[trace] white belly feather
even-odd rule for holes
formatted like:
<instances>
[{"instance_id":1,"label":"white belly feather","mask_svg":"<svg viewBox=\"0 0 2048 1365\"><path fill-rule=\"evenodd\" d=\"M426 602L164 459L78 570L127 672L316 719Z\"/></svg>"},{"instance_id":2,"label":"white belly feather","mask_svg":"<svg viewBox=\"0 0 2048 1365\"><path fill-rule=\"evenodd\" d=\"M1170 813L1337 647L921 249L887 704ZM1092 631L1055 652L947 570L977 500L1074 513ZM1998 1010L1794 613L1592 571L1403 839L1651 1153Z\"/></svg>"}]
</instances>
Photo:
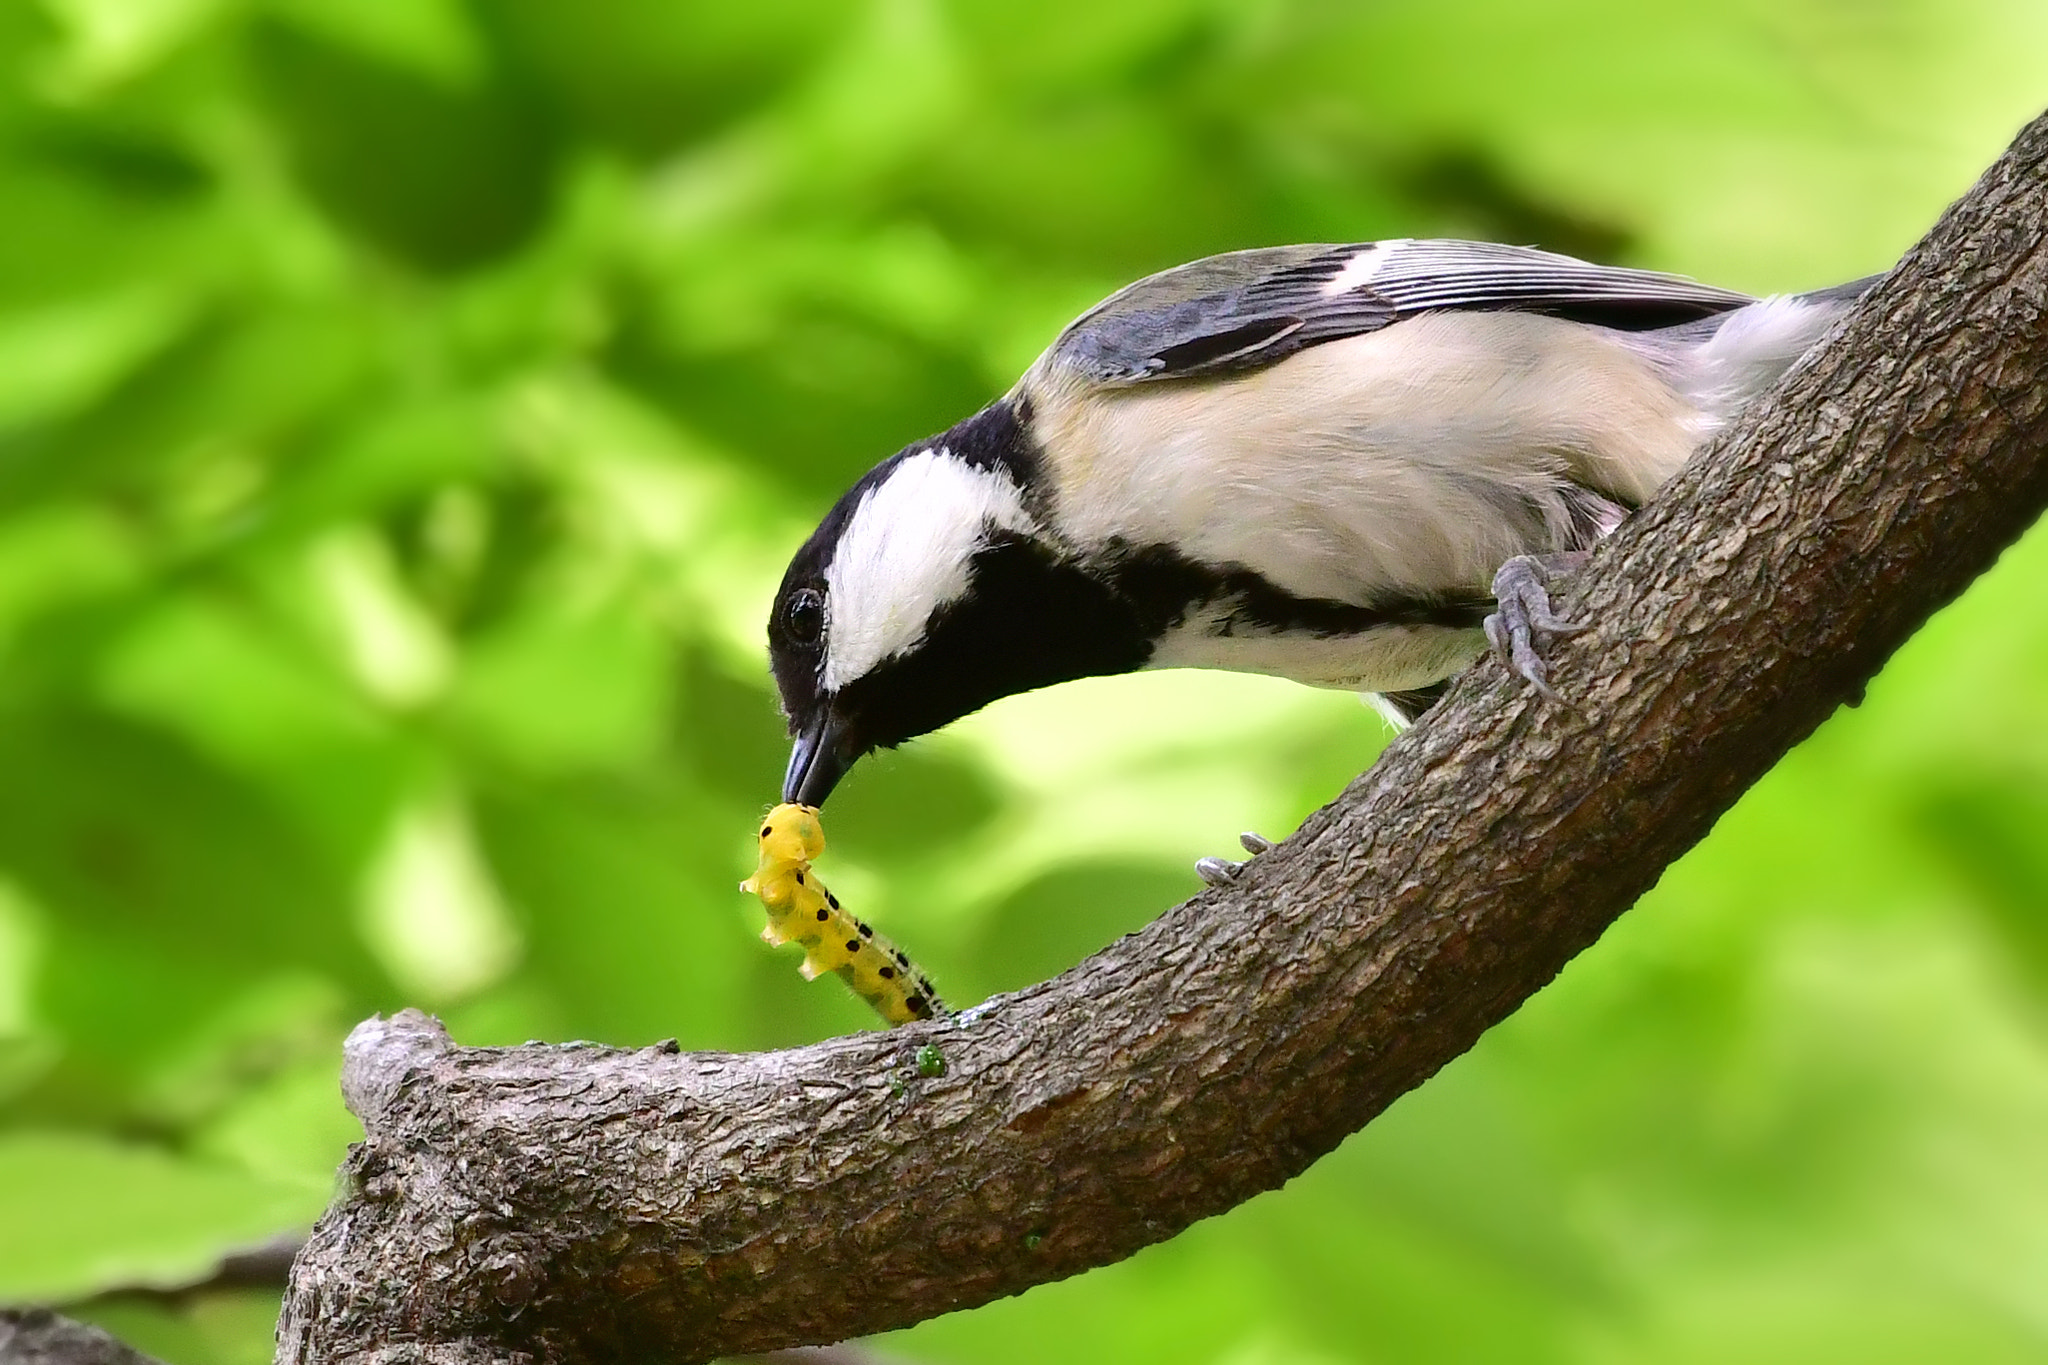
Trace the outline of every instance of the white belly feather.
<instances>
[{"instance_id":1,"label":"white belly feather","mask_svg":"<svg viewBox=\"0 0 2048 1365\"><path fill-rule=\"evenodd\" d=\"M1196 618L1175 628L1160 641L1146 668L1201 667L1279 676L1312 686L1352 691L1389 692L1422 688L1462 669L1486 648L1481 631L1432 626L1400 625L1378 627L1358 634L1320 637L1306 634L1276 632L1219 634L1210 629L1211 619Z\"/></svg>"}]
</instances>

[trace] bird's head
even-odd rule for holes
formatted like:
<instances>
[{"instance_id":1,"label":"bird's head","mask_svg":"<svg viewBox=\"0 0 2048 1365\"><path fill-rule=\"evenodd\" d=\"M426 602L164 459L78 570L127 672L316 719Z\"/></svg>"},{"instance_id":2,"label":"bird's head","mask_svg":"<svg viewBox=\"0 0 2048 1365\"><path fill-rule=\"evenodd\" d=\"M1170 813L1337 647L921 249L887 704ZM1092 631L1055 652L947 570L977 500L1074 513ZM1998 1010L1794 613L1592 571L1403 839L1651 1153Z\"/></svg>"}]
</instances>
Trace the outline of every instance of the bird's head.
<instances>
[{"instance_id":1,"label":"bird's head","mask_svg":"<svg viewBox=\"0 0 2048 1365\"><path fill-rule=\"evenodd\" d=\"M1132 613L1108 584L1079 565L1047 525L1039 457L1015 405L1005 399L931 440L914 444L872 470L842 497L793 559L776 597L768 628L771 661L794 744L782 794L787 802L818 806L861 755L927 733L1006 695L1088 675L1127 671L1143 664L1152 646Z\"/></svg>"}]
</instances>

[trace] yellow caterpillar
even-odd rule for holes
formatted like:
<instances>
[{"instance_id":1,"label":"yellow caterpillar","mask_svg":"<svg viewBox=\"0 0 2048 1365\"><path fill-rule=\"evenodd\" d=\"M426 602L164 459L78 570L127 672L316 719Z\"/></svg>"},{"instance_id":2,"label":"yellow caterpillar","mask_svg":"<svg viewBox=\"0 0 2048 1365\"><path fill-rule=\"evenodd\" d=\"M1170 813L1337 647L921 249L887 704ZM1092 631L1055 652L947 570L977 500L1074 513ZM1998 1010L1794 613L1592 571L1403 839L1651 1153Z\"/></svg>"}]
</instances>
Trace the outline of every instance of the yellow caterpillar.
<instances>
[{"instance_id":1,"label":"yellow caterpillar","mask_svg":"<svg viewBox=\"0 0 2048 1365\"><path fill-rule=\"evenodd\" d=\"M740 884L740 890L759 895L769 918L761 936L768 944L799 943L806 950L800 973L809 981L829 971L837 973L892 1026L949 1012L927 979L891 941L842 909L838 900L810 870L810 862L824 851L825 843L817 809L786 803L769 812L759 833L759 863L753 876Z\"/></svg>"}]
</instances>

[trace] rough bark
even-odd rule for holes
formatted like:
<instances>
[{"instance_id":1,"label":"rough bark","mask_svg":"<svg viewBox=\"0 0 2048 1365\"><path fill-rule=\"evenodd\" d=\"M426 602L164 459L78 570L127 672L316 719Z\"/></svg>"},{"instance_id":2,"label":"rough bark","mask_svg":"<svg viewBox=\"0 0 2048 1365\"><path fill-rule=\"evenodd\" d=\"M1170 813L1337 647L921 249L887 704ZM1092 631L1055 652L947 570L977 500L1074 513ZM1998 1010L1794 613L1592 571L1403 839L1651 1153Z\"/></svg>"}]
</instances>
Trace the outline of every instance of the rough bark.
<instances>
[{"instance_id":1,"label":"rough bark","mask_svg":"<svg viewBox=\"0 0 2048 1365\"><path fill-rule=\"evenodd\" d=\"M1597 937L1777 759L1860 689L1893 650L1998 556L2048 502L2048 116L2036 122L1837 333L1600 550L1563 605L1598 627L1554 651L1559 707L1485 663L1335 802L1229 889L1209 891L1053 981L946 1020L758 1056L580 1046L461 1049L413 1012L361 1026L349 1044L344 1087L369 1136L344 1168L348 1184L297 1264L280 1331L280 1362L698 1360L890 1329L1110 1262L1283 1183L1473 1043Z\"/></svg>"}]
</instances>

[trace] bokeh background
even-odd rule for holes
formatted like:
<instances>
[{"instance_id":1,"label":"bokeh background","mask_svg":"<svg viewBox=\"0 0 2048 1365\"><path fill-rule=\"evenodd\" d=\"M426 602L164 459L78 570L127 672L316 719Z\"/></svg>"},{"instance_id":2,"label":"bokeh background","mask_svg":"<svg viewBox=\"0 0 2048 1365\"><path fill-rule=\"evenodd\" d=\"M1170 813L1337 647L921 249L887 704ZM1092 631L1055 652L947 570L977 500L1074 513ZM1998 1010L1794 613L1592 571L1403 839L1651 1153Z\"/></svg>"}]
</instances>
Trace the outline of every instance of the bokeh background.
<instances>
[{"instance_id":1,"label":"bokeh background","mask_svg":"<svg viewBox=\"0 0 2048 1365\"><path fill-rule=\"evenodd\" d=\"M0 1302L58 1302L180 1365L267 1360L274 1291L177 1292L228 1253L315 1218L354 1126L335 1094L339 1039L367 1013L423 1004L472 1044L571 1038L766 1049L872 1024L835 982L805 986L734 889L785 755L760 630L781 563L836 493L870 463L998 394L1068 316L1138 273L1247 244L1453 233L1528 242L1764 291L1810 288L1888 266L2048 100L2048 7L2035 0L1472 0L1434 5L1184 0L969 5L938 0L23 0L0 6ZM2037 531L1759 787L1602 942L1480 1046L1292 1185L1120 1265L884 1339L889 1353L928 1362L2015 1362L2048 1359L2048 535ZM861 770L834 801L828 874L848 903L912 945L956 1004L1047 977L1194 890L1190 864L1248 827L1282 835L1374 757L1386 733L1352 698L1226 675L1156 674L1018 698Z\"/></svg>"}]
</instances>

